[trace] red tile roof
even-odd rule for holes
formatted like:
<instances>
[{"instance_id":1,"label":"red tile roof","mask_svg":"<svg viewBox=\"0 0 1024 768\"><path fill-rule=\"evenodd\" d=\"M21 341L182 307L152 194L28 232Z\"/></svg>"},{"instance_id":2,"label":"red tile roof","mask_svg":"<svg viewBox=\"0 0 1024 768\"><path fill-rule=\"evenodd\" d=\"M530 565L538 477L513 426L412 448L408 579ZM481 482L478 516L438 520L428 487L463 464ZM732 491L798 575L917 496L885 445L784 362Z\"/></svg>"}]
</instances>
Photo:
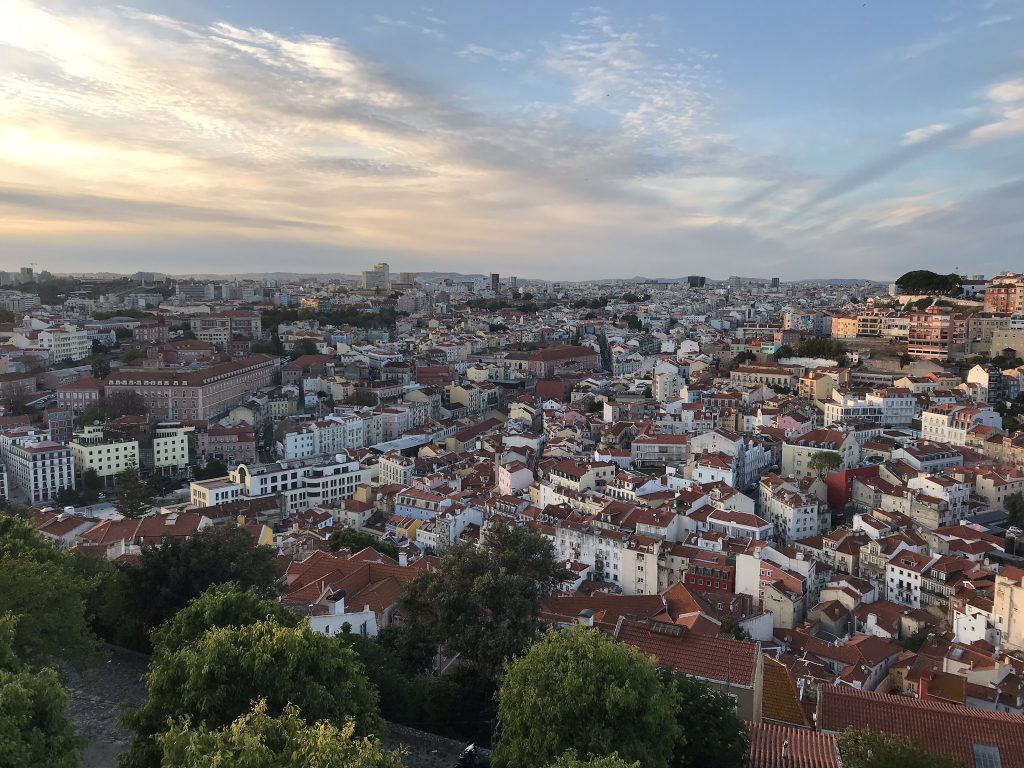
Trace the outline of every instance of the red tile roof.
<instances>
[{"instance_id":1,"label":"red tile roof","mask_svg":"<svg viewBox=\"0 0 1024 768\"><path fill-rule=\"evenodd\" d=\"M837 746L834 736L801 728L768 723L757 723L749 722L747 726L749 735L748 764L749 768L840 768L840 763Z\"/></svg>"},{"instance_id":2,"label":"red tile roof","mask_svg":"<svg viewBox=\"0 0 1024 768\"><path fill-rule=\"evenodd\" d=\"M973 745L991 745L999 750L1002 768L1024 768L1024 717L957 705L861 691L845 686L824 686L819 690L817 724L822 731L839 732L850 726L907 738L933 754L950 757L969 768L983 768L974 761Z\"/></svg>"}]
</instances>

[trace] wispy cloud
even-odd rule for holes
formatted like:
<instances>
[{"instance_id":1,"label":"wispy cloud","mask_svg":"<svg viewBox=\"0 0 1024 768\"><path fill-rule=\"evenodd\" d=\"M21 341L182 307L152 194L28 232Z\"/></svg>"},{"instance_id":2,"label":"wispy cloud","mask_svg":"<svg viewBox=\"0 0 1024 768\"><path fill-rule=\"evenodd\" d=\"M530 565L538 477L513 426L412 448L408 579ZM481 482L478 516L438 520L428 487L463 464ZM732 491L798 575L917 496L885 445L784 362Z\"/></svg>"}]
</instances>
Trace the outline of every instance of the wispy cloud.
<instances>
[{"instance_id":1,"label":"wispy cloud","mask_svg":"<svg viewBox=\"0 0 1024 768\"><path fill-rule=\"evenodd\" d=\"M916 144L943 133L951 128L948 124L942 123L937 123L927 126L911 130L905 133L903 139L902 144L906 146Z\"/></svg>"},{"instance_id":2,"label":"wispy cloud","mask_svg":"<svg viewBox=\"0 0 1024 768\"><path fill-rule=\"evenodd\" d=\"M510 51L504 51L493 48L472 43L463 47L457 54L461 57L473 61L478 61L482 59L492 59L499 62L508 63L523 61L529 54L525 51L514 50Z\"/></svg>"}]
</instances>

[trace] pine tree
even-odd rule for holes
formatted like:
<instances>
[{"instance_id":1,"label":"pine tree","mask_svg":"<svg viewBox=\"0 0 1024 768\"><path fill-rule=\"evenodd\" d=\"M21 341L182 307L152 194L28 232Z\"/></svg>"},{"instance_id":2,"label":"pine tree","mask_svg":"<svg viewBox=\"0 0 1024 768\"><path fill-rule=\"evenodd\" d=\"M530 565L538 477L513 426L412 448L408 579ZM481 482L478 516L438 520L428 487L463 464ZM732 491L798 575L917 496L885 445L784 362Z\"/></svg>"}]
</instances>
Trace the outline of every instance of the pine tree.
<instances>
[{"instance_id":1,"label":"pine tree","mask_svg":"<svg viewBox=\"0 0 1024 768\"><path fill-rule=\"evenodd\" d=\"M126 518L134 519L142 516L152 508L153 493L150 487L140 479L137 465L131 464L122 472L118 476L118 496L114 506L118 512Z\"/></svg>"}]
</instances>

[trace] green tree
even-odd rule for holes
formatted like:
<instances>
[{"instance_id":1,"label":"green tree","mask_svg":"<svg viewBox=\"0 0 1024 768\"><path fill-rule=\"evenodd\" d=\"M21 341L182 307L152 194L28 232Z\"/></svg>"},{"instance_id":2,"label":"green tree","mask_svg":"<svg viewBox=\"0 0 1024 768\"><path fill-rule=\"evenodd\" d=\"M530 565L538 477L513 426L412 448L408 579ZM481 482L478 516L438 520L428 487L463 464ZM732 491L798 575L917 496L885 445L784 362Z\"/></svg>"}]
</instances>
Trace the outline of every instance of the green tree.
<instances>
[{"instance_id":1,"label":"green tree","mask_svg":"<svg viewBox=\"0 0 1024 768\"><path fill-rule=\"evenodd\" d=\"M746 763L748 736L744 723L737 715L734 701L727 695L700 681L667 671L660 671L659 675L675 706L676 718L685 742L674 749L670 763L671 768L701 768L710 764L720 768L742 768Z\"/></svg>"},{"instance_id":2,"label":"green tree","mask_svg":"<svg viewBox=\"0 0 1024 768\"><path fill-rule=\"evenodd\" d=\"M144 548L137 560L121 566L113 596L108 602L121 618L112 641L145 652L149 647L149 632L172 617L192 600L214 585L234 582L242 590L253 589L259 597L270 598L276 595L277 581L283 571L272 548L254 545L254 540L248 532L234 525L208 527L186 541L173 540L158 547Z\"/></svg>"},{"instance_id":3,"label":"green tree","mask_svg":"<svg viewBox=\"0 0 1024 768\"><path fill-rule=\"evenodd\" d=\"M193 478L196 480L204 480L222 477L228 475L228 466L223 462L216 459L211 459L206 462L205 467L197 467L193 472Z\"/></svg>"},{"instance_id":4,"label":"green tree","mask_svg":"<svg viewBox=\"0 0 1024 768\"><path fill-rule=\"evenodd\" d=\"M147 678L148 699L126 722L136 733L128 752L120 758L123 768L160 768L162 752L157 738L166 730L168 721L188 722L197 728L218 729L228 725L249 711L253 702L264 698L268 716L279 717L290 703L300 709L310 721L326 720L339 726L351 720L358 736L377 736L384 728L377 710L377 693L368 681L357 655L337 640L311 631L306 624L284 628L272 620L239 627L216 627L205 632L199 639L176 651L153 656Z\"/></svg>"},{"instance_id":5,"label":"green tree","mask_svg":"<svg viewBox=\"0 0 1024 768\"><path fill-rule=\"evenodd\" d=\"M356 388L346 399L345 403L350 405L363 406L368 406L372 407L378 405L378 399L376 394L369 390Z\"/></svg>"},{"instance_id":6,"label":"green tree","mask_svg":"<svg viewBox=\"0 0 1024 768\"><path fill-rule=\"evenodd\" d=\"M837 453L830 451L818 451L813 454L808 462L808 468L816 472L819 476L823 476L840 468L841 464L841 457Z\"/></svg>"},{"instance_id":7,"label":"green tree","mask_svg":"<svg viewBox=\"0 0 1024 768\"><path fill-rule=\"evenodd\" d=\"M795 353L793 347L787 344L783 344L778 348L773 356L776 361L793 357Z\"/></svg>"},{"instance_id":8,"label":"green tree","mask_svg":"<svg viewBox=\"0 0 1024 768\"><path fill-rule=\"evenodd\" d=\"M848 728L839 735L837 740L843 766L847 768L956 768L957 762L948 757L932 755L917 745L902 738L881 733Z\"/></svg>"},{"instance_id":9,"label":"green tree","mask_svg":"<svg viewBox=\"0 0 1024 768\"><path fill-rule=\"evenodd\" d=\"M280 602L263 598L254 589L240 590L235 583L225 583L212 586L190 602L166 622L152 632L151 643L154 654L177 652L197 640L210 629L225 627L237 628L262 621L271 620L284 627L296 627L301 621L299 616L286 608Z\"/></svg>"},{"instance_id":10,"label":"green tree","mask_svg":"<svg viewBox=\"0 0 1024 768\"><path fill-rule=\"evenodd\" d=\"M400 601L404 622L411 632L421 635L479 665L484 673L495 677L504 660L525 651L538 634L539 601L549 594L564 577L564 572L555 559L553 547L548 540L521 527L497 525L488 530L482 545L458 544L447 550L439 570L425 573L408 584Z\"/></svg>"},{"instance_id":11,"label":"green tree","mask_svg":"<svg viewBox=\"0 0 1024 768\"><path fill-rule=\"evenodd\" d=\"M913 362L913 358L907 353L902 353L899 359L899 362L901 370L903 369L912 362Z\"/></svg>"},{"instance_id":12,"label":"green tree","mask_svg":"<svg viewBox=\"0 0 1024 768\"><path fill-rule=\"evenodd\" d=\"M25 666L16 651L18 620L8 614L0 616L0 742L2 749L0 764L7 768L35 768L42 766L57 768L77 768L80 745L72 725L64 715L69 699L54 669L31 670Z\"/></svg>"},{"instance_id":13,"label":"green tree","mask_svg":"<svg viewBox=\"0 0 1024 768\"><path fill-rule=\"evenodd\" d=\"M351 528L344 528L331 533L328 540L331 550L336 552L343 548L347 548L353 553L369 547L380 553L397 561L399 554L399 548L368 533Z\"/></svg>"},{"instance_id":14,"label":"green tree","mask_svg":"<svg viewBox=\"0 0 1024 768\"><path fill-rule=\"evenodd\" d=\"M1024 494L1018 492L1008 496L1004 502L1004 506L1009 516L1011 524L1020 527L1024 526Z\"/></svg>"},{"instance_id":15,"label":"green tree","mask_svg":"<svg viewBox=\"0 0 1024 768\"><path fill-rule=\"evenodd\" d=\"M297 358L303 356L318 355L319 351L315 342L310 339L303 339L293 345L293 358Z\"/></svg>"},{"instance_id":16,"label":"green tree","mask_svg":"<svg viewBox=\"0 0 1024 768\"><path fill-rule=\"evenodd\" d=\"M92 361L91 368L92 376L97 379L104 380L110 375L111 367L109 361L104 358L97 358Z\"/></svg>"},{"instance_id":17,"label":"green tree","mask_svg":"<svg viewBox=\"0 0 1024 768\"><path fill-rule=\"evenodd\" d=\"M616 753L627 762L638 761L646 768L668 768L673 748L678 748L681 740L673 704L658 679L653 662L632 647L617 643L602 631L577 626L566 630L549 630L523 657L510 663L498 693L498 711L502 729L492 757L496 768L548 765L571 749L588 756Z\"/></svg>"},{"instance_id":18,"label":"green tree","mask_svg":"<svg viewBox=\"0 0 1024 768\"><path fill-rule=\"evenodd\" d=\"M757 356L752 352L745 350L733 356L729 365L730 370L734 370L742 365L749 362L753 362L757 360Z\"/></svg>"},{"instance_id":19,"label":"green tree","mask_svg":"<svg viewBox=\"0 0 1024 768\"><path fill-rule=\"evenodd\" d=\"M90 467L84 470L82 474L82 483L83 489L90 491L99 491L104 487L104 483L95 469Z\"/></svg>"},{"instance_id":20,"label":"green tree","mask_svg":"<svg viewBox=\"0 0 1024 768\"><path fill-rule=\"evenodd\" d=\"M581 759L574 750L570 750L549 766L549 768L640 768L641 764L637 762L629 763L614 754L600 757L592 757L588 759Z\"/></svg>"},{"instance_id":21,"label":"green tree","mask_svg":"<svg viewBox=\"0 0 1024 768\"><path fill-rule=\"evenodd\" d=\"M229 768L295 768L299 766L315 766L319 768L401 768L402 764L398 754L383 749L378 740L371 738L355 739L353 725L349 722L340 727L326 720L311 725L301 718L299 709L292 705L286 705L279 717L270 717L266 700L254 702L253 709L224 727L213 729L201 726L195 727L187 720L178 722L158 738L162 756L160 765L164 768L207 768L214 765Z\"/></svg>"},{"instance_id":22,"label":"green tree","mask_svg":"<svg viewBox=\"0 0 1024 768\"><path fill-rule=\"evenodd\" d=\"M94 577L79 566L82 557L61 551L40 536L28 521L6 514L0 514L0 613L16 618L10 643L19 658L30 664L40 665L58 657L79 666L94 657L98 649L97 639L89 628L88 597L95 584Z\"/></svg>"},{"instance_id":23,"label":"green tree","mask_svg":"<svg viewBox=\"0 0 1024 768\"><path fill-rule=\"evenodd\" d=\"M154 498L152 490L149 485L140 480L138 467L133 464L127 467L117 476L118 482L118 493L114 506L118 513L129 519L135 519L141 517L151 510Z\"/></svg>"}]
</instances>

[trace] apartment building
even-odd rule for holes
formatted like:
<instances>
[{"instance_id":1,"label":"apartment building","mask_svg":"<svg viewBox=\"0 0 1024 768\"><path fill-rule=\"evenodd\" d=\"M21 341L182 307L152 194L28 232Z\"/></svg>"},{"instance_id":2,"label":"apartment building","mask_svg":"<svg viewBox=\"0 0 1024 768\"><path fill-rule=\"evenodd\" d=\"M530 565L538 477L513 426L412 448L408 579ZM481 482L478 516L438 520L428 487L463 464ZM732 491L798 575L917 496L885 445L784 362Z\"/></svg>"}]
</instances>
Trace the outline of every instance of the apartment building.
<instances>
[{"instance_id":1,"label":"apartment building","mask_svg":"<svg viewBox=\"0 0 1024 768\"><path fill-rule=\"evenodd\" d=\"M854 420L876 423L884 427L909 426L913 420L915 413L915 400L911 391L907 389L892 387L860 393L837 389L832 390L830 400L824 402L824 426L830 426L836 423Z\"/></svg>"},{"instance_id":2,"label":"apartment building","mask_svg":"<svg viewBox=\"0 0 1024 768\"><path fill-rule=\"evenodd\" d=\"M933 307L929 311L911 313L908 335L908 355L912 358L920 360L931 360L943 362L949 359L953 348L955 322L952 314Z\"/></svg>"},{"instance_id":3,"label":"apartment building","mask_svg":"<svg viewBox=\"0 0 1024 768\"><path fill-rule=\"evenodd\" d=\"M37 337L39 345L48 351L53 364L84 359L92 353L92 345L89 339L87 331L70 324L55 326L40 330Z\"/></svg>"},{"instance_id":4,"label":"apartment building","mask_svg":"<svg viewBox=\"0 0 1024 768\"><path fill-rule=\"evenodd\" d=\"M27 498L30 504L52 501L63 488L75 488L74 461L70 447L49 440L41 435L32 435L13 439L6 448L5 457L12 492Z\"/></svg>"},{"instance_id":5,"label":"apartment building","mask_svg":"<svg viewBox=\"0 0 1024 768\"><path fill-rule=\"evenodd\" d=\"M851 469L857 465L860 455L859 445L853 432L843 432L827 429L814 429L804 434L787 438L782 449L782 474L787 476L806 477L816 474L815 470L808 465L814 455L821 452L833 453L839 457L841 469Z\"/></svg>"},{"instance_id":6,"label":"apartment building","mask_svg":"<svg viewBox=\"0 0 1024 768\"><path fill-rule=\"evenodd\" d=\"M780 544L789 545L800 539L821 535L828 531L830 522L830 514L826 505L818 498L806 490L796 478L785 478L773 473L762 477L758 487L760 516L773 523L775 540Z\"/></svg>"},{"instance_id":7,"label":"apartment building","mask_svg":"<svg viewBox=\"0 0 1024 768\"><path fill-rule=\"evenodd\" d=\"M995 594L993 612L999 619L1002 629L1001 646L1008 651L1024 651L1024 570L1007 565L996 577Z\"/></svg>"},{"instance_id":8,"label":"apartment building","mask_svg":"<svg viewBox=\"0 0 1024 768\"><path fill-rule=\"evenodd\" d=\"M195 426L178 423L158 423L154 430L152 446L153 456L152 463L155 470L164 471L169 471L187 466L190 462L191 456L190 445L195 433Z\"/></svg>"},{"instance_id":9,"label":"apartment building","mask_svg":"<svg viewBox=\"0 0 1024 768\"><path fill-rule=\"evenodd\" d=\"M688 438L684 435L640 435L633 439L631 446L631 458L633 465L638 467L665 466L672 464L685 463L687 458Z\"/></svg>"},{"instance_id":10,"label":"apartment building","mask_svg":"<svg viewBox=\"0 0 1024 768\"><path fill-rule=\"evenodd\" d=\"M990 406L958 403L936 404L921 414L921 436L928 441L953 445L966 445L969 431L978 426L985 426L1000 430L1002 425L1002 416Z\"/></svg>"},{"instance_id":11,"label":"apartment building","mask_svg":"<svg viewBox=\"0 0 1024 768\"><path fill-rule=\"evenodd\" d=\"M235 361L215 364L199 370L166 368L151 370L136 369L122 370L112 374L105 387L108 395L120 391L132 391L141 394L150 413L159 420L179 420L209 419L222 415L251 395L253 391L276 384L279 374L278 359L268 355L254 355Z\"/></svg>"},{"instance_id":12,"label":"apartment building","mask_svg":"<svg viewBox=\"0 0 1024 768\"><path fill-rule=\"evenodd\" d=\"M1024 312L1024 274L1007 272L994 276L985 289L985 312L1010 313L1010 314Z\"/></svg>"},{"instance_id":13,"label":"apartment building","mask_svg":"<svg viewBox=\"0 0 1024 768\"><path fill-rule=\"evenodd\" d=\"M80 478L85 471L92 470L107 483L113 478L132 466L139 467L139 444L137 440L111 440L106 437L102 426L88 425L75 434L68 446L72 453L76 475Z\"/></svg>"}]
</instances>

